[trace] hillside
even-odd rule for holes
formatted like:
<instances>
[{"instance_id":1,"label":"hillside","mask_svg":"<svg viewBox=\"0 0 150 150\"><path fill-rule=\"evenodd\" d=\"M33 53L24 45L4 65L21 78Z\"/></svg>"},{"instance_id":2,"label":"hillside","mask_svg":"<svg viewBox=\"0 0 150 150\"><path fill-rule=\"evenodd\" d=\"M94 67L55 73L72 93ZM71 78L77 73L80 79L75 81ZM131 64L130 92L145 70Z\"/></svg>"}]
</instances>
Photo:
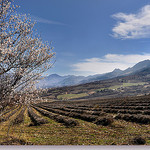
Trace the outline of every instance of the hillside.
<instances>
[{"instance_id":1,"label":"hillside","mask_svg":"<svg viewBox=\"0 0 150 150\"><path fill-rule=\"evenodd\" d=\"M105 80L96 81L88 83L81 84L73 86L68 86L56 88L52 88L48 90L48 92L43 95L44 97L48 98L49 96L54 98L55 99L85 99L97 97L105 98L125 96L129 96L146 95L150 93L150 68L144 68L146 69L141 69L141 70L131 74L130 75L122 76L117 77Z\"/></svg>"},{"instance_id":2,"label":"hillside","mask_svg":"<svg viewBox=\"0 0 150 150\"><path fill-rule=\"evenodd\" d=\"M125 70L115 69L111 72L103 74L91 75L86 77L84 76L76 76L72 75L62 76L55 74L50 75L44 78L46 79L42 80L41 80L37 86L43 88L61 87L66 86L78 85L80 84L89 83L91 82L105 80L121 76L127 76L131 74L131 75L140 71L147 68L148 70L150 67L150 60L144 60L146 61L142 61L136 64L132 67Z\"/></svg>"}]
</instances>

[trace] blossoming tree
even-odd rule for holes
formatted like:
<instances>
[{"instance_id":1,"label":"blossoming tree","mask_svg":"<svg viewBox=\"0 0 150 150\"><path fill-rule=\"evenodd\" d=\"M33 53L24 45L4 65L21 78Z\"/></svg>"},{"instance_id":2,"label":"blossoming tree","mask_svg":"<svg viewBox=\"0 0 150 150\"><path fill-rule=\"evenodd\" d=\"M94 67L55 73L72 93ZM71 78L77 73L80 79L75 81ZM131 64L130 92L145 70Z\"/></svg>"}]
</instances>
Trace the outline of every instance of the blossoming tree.
<instances>
[{"instance_id":1,"label":"blossoming tree","mask_svg":"<svg viewBox=\"0 0 150 150\"><path fill-rule=\"evenodd\" d=\"M17 6L14 6L10 0L0 0L0 102L5 101L7 101L9 98L14 96L13 94L20 91L28 91L29 87L32 87L37 79L42 75L42 73L46 71L53 66L55 53L52 50L54 49L47 43L43 43L41 38L35 34L33 27L34 27L34 24L27 16L23 15L19 15L15 13L15 10Z\"/></svg>"}]
</instances>

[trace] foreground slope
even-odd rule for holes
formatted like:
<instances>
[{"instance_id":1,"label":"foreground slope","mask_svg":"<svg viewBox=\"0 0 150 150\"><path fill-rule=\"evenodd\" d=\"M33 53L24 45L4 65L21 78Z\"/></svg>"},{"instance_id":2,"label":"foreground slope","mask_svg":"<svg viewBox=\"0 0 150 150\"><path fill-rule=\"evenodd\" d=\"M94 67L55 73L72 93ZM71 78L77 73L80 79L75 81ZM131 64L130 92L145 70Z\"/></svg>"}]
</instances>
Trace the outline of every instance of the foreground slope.
<instances>
[{"instance_id":1,"label":"foreground slope","mask_svg":"<svg viewBox=\"0 0 150 150\"><path fill-rule=\"evenodd\" d=\"M145 118L150 118L150 112L148 113L150 105L150 96L141 96L143 97L138 97L107 99L95 99L72 101L59 101L43 103L44 102L30 105L32 111L29 115L28 111L31 111L28 107L25 107L25 111L23 111L23 107L18 107L13 108L19 110L14 114L8 120L1 122L0 131L0 144L5 145L69 145L126 145L141 144L150 145L150 135L149 137L150 129L150 122L145 122ZM48 114L49 112L55 116L60 116L65 117L70 114L73 117L67 116L71 119L74 119L79 123L74 126L67 126L62 122L49 117L42 114L35 108L39 108L39 109L44 111ZM112 116L114 121L107 124L97 123L91 120L92 116L95 117L96 115L98 120L103 117L105 120L106 116ZM24 117L24 121L17 124L10 123L22 112ZM33 120L31 116L40 121L38 124L33 124ZM136 141L136 138L140 138L143 139L142 143ZM139 117L138 121L133 119L135 116ZM90 115L91 117L88 119L82 118ZM126 116L126 118L119 118L119 116ZM8 113L14 112L13 110Z\"/></svg>"}]
</instances>

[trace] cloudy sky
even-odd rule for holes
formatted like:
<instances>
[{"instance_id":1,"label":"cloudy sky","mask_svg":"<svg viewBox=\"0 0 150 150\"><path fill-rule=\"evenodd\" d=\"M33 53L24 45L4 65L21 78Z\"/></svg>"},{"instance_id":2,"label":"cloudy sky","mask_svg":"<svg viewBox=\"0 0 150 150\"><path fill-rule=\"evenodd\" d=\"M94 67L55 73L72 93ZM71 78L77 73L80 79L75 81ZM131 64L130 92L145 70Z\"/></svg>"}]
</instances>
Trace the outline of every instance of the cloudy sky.
<instances>
[{"instance_id":1,"label":"cloudy sky","mask_svg":"<svg viewBox=\"0 0 150 150\"><path fill-rule=\"evenodd\" d=\"M21 7L17 11L22 14L29 14L31 18L37 22L35 26L38 33L42 36L43 41L47 41L52 42L52 46L54 46L54 50L56 53L56 62L53 68L46 73L50 74L55 73L62 75L74 74L75 75L88 75L99 74L109 72L117 68L123 70L127 68L132 66L142 60L150 59L150 0L78 0L25 0L23 1L19 0L15 0L15 3Z\"/></svg>"}]
</instances>

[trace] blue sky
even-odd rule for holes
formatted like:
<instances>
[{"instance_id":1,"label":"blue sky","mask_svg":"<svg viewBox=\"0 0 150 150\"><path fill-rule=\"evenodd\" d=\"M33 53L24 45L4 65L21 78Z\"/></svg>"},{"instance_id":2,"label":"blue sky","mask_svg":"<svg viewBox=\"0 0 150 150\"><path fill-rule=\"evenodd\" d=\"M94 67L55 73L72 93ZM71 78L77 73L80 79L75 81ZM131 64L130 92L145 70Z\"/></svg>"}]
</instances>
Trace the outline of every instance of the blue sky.
<instances>
[{"instance_id":1,"label":"blue sky","mask_svg":"<svg viewBox=\"0 0 150 150\"><path fill-rule=\"evenodd\" d=\"M70 74L77 75L88 75L99 74L109 72L117 68L124 70L125 69L132 66L138 62L146 59L150 59L150 0L78 0L15 0L15 4L19 5L20 7L17 11L22 14L30 14L31 18L37 22L35 26L38 32L41 36L44 41L53 41L54 50L56 53L56 62L53 68L46 72L49 74L56 73L62 75L66 75Z\"/></svg>"}]
</instances>

